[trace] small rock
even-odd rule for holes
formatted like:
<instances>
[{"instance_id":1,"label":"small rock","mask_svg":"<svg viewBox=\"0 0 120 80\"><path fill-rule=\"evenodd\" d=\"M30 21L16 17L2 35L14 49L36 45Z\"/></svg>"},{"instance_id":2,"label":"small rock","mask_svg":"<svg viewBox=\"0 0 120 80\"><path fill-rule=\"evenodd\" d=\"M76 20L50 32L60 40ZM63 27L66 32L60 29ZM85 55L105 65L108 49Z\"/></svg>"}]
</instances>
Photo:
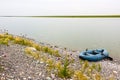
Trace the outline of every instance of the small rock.
<instances>
[{"instance_id":1,"label":"small rock","mask_svg":"<svg viewBox=\"0 0 120 80\"><path fill-rule=\"evenodd\" d=\"M38 60L37 59L36 64L39 64L41 62Z\"/></svg>"},{"instance_id":2,"label":"small rock","mask_svg":"<svg viewBox=\"0 0 120 80\"><path fill-rule=\"evenodd\" d=\"M22 80L18 78L17 80Z\"/></svg>"},{"instance_id":3,"label":"small rock","mask_svg":"<svg viewBox=\"0 0 120 80\"><path fill-rule=\"evenodd\" d=\"M108 63L109 66L111 63Z\"/></svg>"},{"instance_id":4,"label":"small rock","mask_svg":"<svg viewBox=\"0 0 120 80\"><path fill-rule=\"evenodd\" d=\"M55 78L55 74L51 74L52 79L54 79Z\"/></svg>"},{"instance_id":5,"label":"small rock","mask_svg":"<svg viewBox=\"0 0 120 80\"><path fill-rule=\"evenodd\" d=\"M15 66L17 68L20 66Z\"/></svg>"},{"instance_id":6,"label":"small rock","mask_svg":"<svg viewBox=\"0 0 120 80\"><path fill-rule=\"evenodd\" d=\"M24 72L20 72L20 75L24 75Z\"/></svg>"},{"instance_id":7,"label":"small rock","mask_svg":"<svg viewBox=\"0 0 120 80\"><path fill-rule=\"evenodd\" d=\"M41 61L40 61L41 64L45 62Z\"/></svg>"},{"instance_id":8,"label":"small rock","mask_svg":"<svg viewBox=\"0 0 120 80\"><path fill-rule=\"evenodd\" d=\"M15 77L13 76L7 76L12 79Z\"/></svg>"},{"instance_id":9,"label":"small rock","mask_svg":"<svg viewBox=\"0 0 120 80\"><path fill-rule=\"evenodd\" d=\"M28 80L32 80L32 79L29 75Z\"/></svg>"},{"instance_id":10,"label":"small rock","mask_svg":"<svg viewBox=\"0 0 120 80\"><path fill-rule=\"evenodd\" d=\"M42 73L39 73L39 75L40 77Z\"/></svg>"},{"instance_id":11,"label":"small rock","mask_svg":"<svg viewBox=\"0 0 120 80\"><path fill-rule=\"evenodd\" d=\"M1 77L0 80L6 80L5 77Z\"/></svg>"},{"instance_id":12,"label":"small rock","mask_svg":"<svg viewBox=\"0 0 120 80\"><path fill-rule=\"evenodd\" d=\"M45 76L46 75L42 75L43 79Z\"/></svg>"},{"instance_id":13,"label":"small rock","mask_svg":"<svg viewBox=\"0 0 120 80\"><path fill-rule=\"evenodd\" d=\"M76 64L73 64L73 66L76 66Z\"/></svg>"},{"instance_id":14,"label":"small rock","mask_svg":"<svg viewBox=\"0 0 120 80\"><path fill-rule=\"evenodd\" d=\"M46 80L53 80L49 77L46 77Z\"/></svg>"},{"instance_id":15,"label":"small rock","mask_svg":"<svg viewBox=\"0 0 120 80\"><path fill-rule=\"evenodd\" d=\"M3 77L5 74L2 74Z\"/></svg>"},{"instance_id":16,"label":"small rock","mask_svg":"<svg viewBox=\"0 0 120 80\"><path fill-rule=\"evenodd\" d=\"M53 46L56 48L58 48L58 46Z\"/></svg>"},{"instance_id":17,"label":"small rock","mask_svg":"<svg viewBox=\"0 0 120 80\"><path fill-rule=\"evenodd\" d=\"M117 71L113 71L114 74L117 74Z\"/></svg>"},{"instance_id":18,"label":"small rock","mask_svg":"<svg viewBox=\"0 0 120 80\"><path fill-rule=\"evenodd\" d=\"M23 80L28 80L25 78L23 78Z\"/></svg>"}]
</instances>

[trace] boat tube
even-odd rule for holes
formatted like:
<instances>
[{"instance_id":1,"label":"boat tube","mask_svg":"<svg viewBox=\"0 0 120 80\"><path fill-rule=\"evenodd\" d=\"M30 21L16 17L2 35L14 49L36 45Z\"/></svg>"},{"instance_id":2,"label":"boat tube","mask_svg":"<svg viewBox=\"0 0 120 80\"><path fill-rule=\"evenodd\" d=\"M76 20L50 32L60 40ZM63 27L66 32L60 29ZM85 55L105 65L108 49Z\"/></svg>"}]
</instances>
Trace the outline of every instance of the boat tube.
<instances>
[{"instance_id":1,"label":"boat tube","mask_svg":"<svg viewBox=\"0 0 120 80\"><path fill-rule=\"evenodd\" d=\"M89 50L83 51L79 54L79 58L84 59L82 60L95 61L100 61L101 60L109 57L109 54L107 50L103 49L98 49L94 50Z\"/></svg>"}]
</instances>

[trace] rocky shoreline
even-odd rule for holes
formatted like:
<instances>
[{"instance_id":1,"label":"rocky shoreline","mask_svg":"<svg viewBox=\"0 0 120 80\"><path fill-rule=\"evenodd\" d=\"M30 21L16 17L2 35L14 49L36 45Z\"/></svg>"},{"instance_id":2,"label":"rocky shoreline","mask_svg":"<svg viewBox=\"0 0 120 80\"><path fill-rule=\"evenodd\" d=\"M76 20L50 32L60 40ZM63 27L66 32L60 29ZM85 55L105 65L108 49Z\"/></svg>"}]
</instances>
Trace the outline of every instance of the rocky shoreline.
<instances>
[{"instance_id":1,"label":"rocky shoreline","mask_svg":"<svg viewBox=\"0 0 120 80\"><path fill-rule=\"evenodd\" d=\"M26 56L24 50L26 46L21 45L17 44L11 44L8 46L4 45L0 45L0 64L3 65L4 69L4 71L0 72L0 80L75 80L71 78L66 79L60 78L53 73L49 73L46 69L47 66L46 63L43 62L45 61L41 61L33 59L32 57ZM109 77L115 78L112 80L120 80L120 60L114 58L114 60L112 61L104 60L94 63L99 63L101 65L102 69L100 73L101 73L104 78L103 80L109 80ZM82 66L80 66L80 61L78 57L79 53L79 51L73 51L65 48L61 48L53 45L53 46L46 44L40 43L40 45L42 45L47 46L59 51L60 52L62 57L61 58L65 56L66 54L70 56L70 57L74 59L74 63L70 65L72 67L76 69L78 69ZM46 58L51 59L51 58L57 61L58 59L58 62L60 58L51 56L48 54L42 54L48 56L48 57ZM94 62L89 62L92 63Z\"/></svg>"}]
</instances>

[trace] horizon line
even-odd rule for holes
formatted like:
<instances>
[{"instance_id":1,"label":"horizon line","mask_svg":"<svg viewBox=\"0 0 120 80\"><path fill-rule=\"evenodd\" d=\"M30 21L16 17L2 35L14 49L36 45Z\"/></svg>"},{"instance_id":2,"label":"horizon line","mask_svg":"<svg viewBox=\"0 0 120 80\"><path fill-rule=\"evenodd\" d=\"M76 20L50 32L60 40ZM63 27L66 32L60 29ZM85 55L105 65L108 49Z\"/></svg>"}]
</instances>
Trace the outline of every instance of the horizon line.
<instances>
[{"instance_id":1,"label":"horizon line","mask_svg":"<svg viewBox=\"0 0 120 80\"><path fill-rule=\"evenodd\" d=\"M37 17L40 18L38 17L51 18L120 18L120 15L45 15L43 16L0 16L1 17Z\"/></svg>"}]
</instances>

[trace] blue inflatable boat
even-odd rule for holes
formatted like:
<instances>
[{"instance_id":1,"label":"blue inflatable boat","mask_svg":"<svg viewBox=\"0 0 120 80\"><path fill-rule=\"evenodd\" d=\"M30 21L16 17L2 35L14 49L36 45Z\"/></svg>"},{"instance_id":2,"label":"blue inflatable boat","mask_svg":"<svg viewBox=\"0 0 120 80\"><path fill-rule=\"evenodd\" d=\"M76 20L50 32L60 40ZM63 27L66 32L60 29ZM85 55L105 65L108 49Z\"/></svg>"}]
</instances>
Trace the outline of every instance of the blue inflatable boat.
<instances>
[{"instance_id":1,"label":"blue inflatable boat","mask_svg":"<svg viewBox=\"0 0 120 80\"><path fill-rule=\"evenodd\" d=\"M95 61L99 61L105 58L108 58L109 56L109 52L108 54L107 50L103 49L98 49L94 50L89 50L83 51L79 54L79 58L84 59L82 60Z\"/></svg>"}]
</instances>

